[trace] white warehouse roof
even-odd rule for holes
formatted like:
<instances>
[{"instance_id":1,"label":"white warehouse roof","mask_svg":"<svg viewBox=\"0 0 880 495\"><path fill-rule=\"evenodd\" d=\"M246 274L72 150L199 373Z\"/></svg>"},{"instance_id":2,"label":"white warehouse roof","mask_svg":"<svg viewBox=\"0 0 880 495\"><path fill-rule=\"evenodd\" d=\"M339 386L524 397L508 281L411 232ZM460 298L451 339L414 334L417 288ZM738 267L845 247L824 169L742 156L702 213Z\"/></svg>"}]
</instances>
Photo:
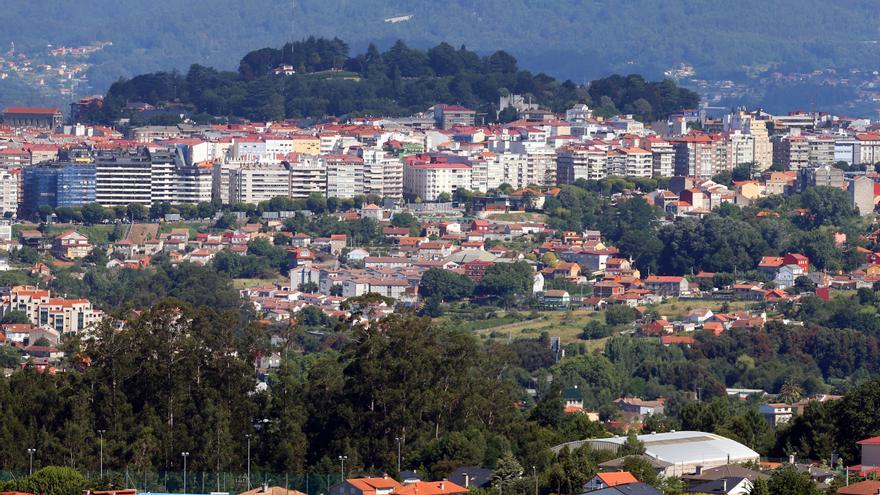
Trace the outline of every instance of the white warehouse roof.
<instances>
[{"instance_id":1,"label":"white warehouse roof","mask_svg":"<svg viewBox=\"0 0 880 495\"><path fill-rule=\"evenodd\" d=\"M759 454L741 443L715 434L696 431L678 431L680 432L657 433L638 435L637 439L644 443L647 456L675 465L711 465L731 463L739 463L759 460ZM585 444L589 444L596 450L616 450L627 441L625 435L606 438L591 439L563 444L552 448L556 452L566 447L572 450L576 449Z\"/></svg>"}]
</instances>

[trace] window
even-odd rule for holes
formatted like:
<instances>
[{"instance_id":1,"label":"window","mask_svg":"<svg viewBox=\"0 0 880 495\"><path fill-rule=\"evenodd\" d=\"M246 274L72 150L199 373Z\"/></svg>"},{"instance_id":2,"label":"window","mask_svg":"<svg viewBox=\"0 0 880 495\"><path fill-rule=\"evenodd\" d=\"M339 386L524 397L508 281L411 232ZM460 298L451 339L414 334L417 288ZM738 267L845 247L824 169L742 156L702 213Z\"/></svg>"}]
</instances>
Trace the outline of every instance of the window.
<instances>
[{"instance_id":1,"label":"window","mask_svg":"<svg viewBox=\"0 0 880 495\"><path fill-rule=\"evenodd\" d=\"M44 325L48 324L48 308L41 308L40 310L39 325Z\"/></svg>"},{"instance_id":2,"label":"window","mask_svg":"<svg viewBox=\"0 0 880 495\"><path fill-rule=\"evenodd\" d=\"M63 333L64 325L64 316L62 315L55 315L54 322L54 328L59 334Z\"/></svg>"}]
</instances>

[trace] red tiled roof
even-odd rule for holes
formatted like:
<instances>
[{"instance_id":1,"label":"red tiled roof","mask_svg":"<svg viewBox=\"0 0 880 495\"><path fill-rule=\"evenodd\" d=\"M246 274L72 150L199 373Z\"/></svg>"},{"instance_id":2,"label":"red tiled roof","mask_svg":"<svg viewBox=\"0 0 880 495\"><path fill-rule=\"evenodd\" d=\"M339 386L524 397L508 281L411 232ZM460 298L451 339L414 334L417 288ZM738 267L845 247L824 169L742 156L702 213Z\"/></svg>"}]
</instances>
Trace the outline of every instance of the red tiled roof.
<instances>
[{"instance_id":1,"label":"red tiled roof","mask_svg":"<svg viewBox=\"0 0 880 495\"><path fill-rule=\"evenodd\" d=\"M637 483L638 481L632 474L626 471L619 472L608 472L598 473L597 475L607 487L611 487L624 484L633 483Z\"/></svg>"},{"instance_id":2,"label":"red tiled roof","mask_svg":"<svg viewBox=\"0 0 880 495\"><path fill-rule=\"evenodd\" d=\"M4 113L19 114L39 114L52 115L60 111L55 108L22 107L7 107L4 111Z\"/></svg>"}]
</instances>

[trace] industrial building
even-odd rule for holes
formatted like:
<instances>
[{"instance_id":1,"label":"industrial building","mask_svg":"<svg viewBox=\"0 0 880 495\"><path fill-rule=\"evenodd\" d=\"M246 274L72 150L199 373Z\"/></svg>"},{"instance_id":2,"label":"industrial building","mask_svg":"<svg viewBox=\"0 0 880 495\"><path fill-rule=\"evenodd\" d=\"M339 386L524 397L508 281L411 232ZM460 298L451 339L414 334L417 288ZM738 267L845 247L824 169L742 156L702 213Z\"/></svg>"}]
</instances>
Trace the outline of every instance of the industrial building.
<instances>
[{"instance_id":1,"label":"industrial building","mask_svg":"<svg viewBox=\"0 0 880 495\"><path fill-rule=\"evenodd\" d=\"M680 432L657 433L638 435L638 440L644 444L646 456L668 465L661 474L668 476L680 476L724 465L759 461L760 454L738 442L715 434L696 431L678 431ZM570 442L553 447L553 452L558 452L564 448L575 450L584 445L590 445L592 449L617 451L628 441L626 436L616 436L612 437L592 439Z\"/></svg>"}]
</instances>

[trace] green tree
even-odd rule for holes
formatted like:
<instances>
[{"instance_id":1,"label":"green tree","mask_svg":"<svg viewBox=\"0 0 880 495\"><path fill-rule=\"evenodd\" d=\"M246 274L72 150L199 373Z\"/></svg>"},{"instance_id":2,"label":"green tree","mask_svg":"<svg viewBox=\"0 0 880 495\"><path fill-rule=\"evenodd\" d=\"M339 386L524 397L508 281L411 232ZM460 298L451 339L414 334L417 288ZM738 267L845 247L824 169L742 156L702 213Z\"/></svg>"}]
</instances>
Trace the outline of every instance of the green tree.
<instances>
[{"instance_id":1,"label":"green tree","mask_svg":"<svg viewBox=\"0 0 880 495\"><path fill-rule=\"evenodd\" d=\"M761 478L757 478L753 483L753 487L751 491L750 490L750 495L770 495L770 491L769 484L768 480Z\"/></svg>"},{"instance_id":2,"label":"green tree","mask_svg":"<svg viewBox=\"0 0 880 495\"><path fill-rule=\"evenodd\" d=\"M16 483L16 490L47 495L79 495L86 486L87 482L85 478L77 471L71 468L50 466L37 470L31 475Z\"/></svg>"},{"instance_id":3,"label":"green tree","mask_svg":"<svg viewBox=\"0 0 880 495\"><path fill-rule=\"evenodd\" d=\"M472 280L466 276L455 273L448 270L436 268L431 268L424 273L419 284L419 294L426 298L436 298L442 301L457 300L471 296L474 291L474 284Z\"/></svg>"},{"instance_id":4,"label":"green tree","mask_svg":"<svg viewBox=\"0 0 880 495\"><path fill-rule=\"evenodd\" d=\"M637 438L635 431L632 431L628 433L626 441L618 450L618 455L623 456L638 456L645 453L645 444Z\"/></svg>"},{"instance_id":5,"label":"green tree","mask_svg":"<svg viewBox=\"0 0 880 495\"><path fill-rule=\"evenodd\" d=\"M654 486L659 484L658 476L656 471L649 461L645 458L639 455L630 455L626 457L621 465L621 470L630 472L635 478L644 483Z\"/></svg>"},{"instance_id":6,"label":"green tree","mask_svg":"<svg viewBox=\"0 0 880 495\"><path fill-rule=\"evenodd\" d=\"M611 305L605 309L605 320L607 325L612 326L623 325L634 322L637 317L637 312L632 308L626 305Z\"/></svg>"},{"instance_id":7,"label":"green tree","mask_svg":"<svg viewBox=\"0 0 880 495\"><path fill-rule=\"evenodd\" d=\"M768 482L768 487L770 495L819 495L819 491L815 484L810 478L808 474L799 472L792 466L786 466L775 471L771 476Z\"/></svg>"},{"instance_id":8,"label":"green tree","mask_svg":"<svg viewBox=\"0 0 880 495\"><path fill-rule=\"evenodd\" d=\"M3 315L0 319L0 323L5 324L26 324L30 323L29 319L27 315L24 311L17 310L13 310Z\"/></svg>"},{"instance_id":9,"label":"green tree","mask_svg":"<svg viewBox=\"0 0 880 495\"><path fill-rule=\"evenodd\" d=\"M496 263L489 266L476 289L476 294L494 296L500 298L522 297L530 295L532 291L534 273L531 266L527 262L519 261L512 263Z\"/></svg>"}]
</instances>

